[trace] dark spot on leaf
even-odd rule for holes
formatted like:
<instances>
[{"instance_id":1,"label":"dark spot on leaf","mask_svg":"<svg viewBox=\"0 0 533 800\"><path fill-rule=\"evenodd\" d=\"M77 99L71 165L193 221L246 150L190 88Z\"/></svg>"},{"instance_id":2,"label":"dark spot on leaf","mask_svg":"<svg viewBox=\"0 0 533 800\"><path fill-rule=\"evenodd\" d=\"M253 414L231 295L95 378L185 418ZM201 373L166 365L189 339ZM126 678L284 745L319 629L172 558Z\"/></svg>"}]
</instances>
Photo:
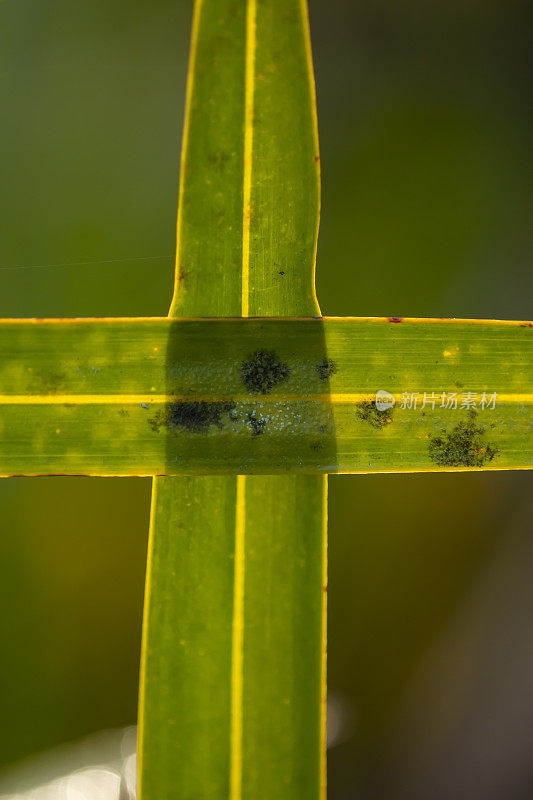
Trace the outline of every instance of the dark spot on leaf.
<instances>
[{"instance_id":1,"label":"dark spot on leaf","mask_svg":"<svg viewBox=\"0 0 533 800\"><path fill-rule=\"evenodd\" d=\"M454 385L459 389L464 387L464 384L462 382L456 381L455 380Z\"/></svg>"},{"instance_id":2,"label":"dark spot on leaf","mask_svg":"<svg viewBox=\"0 0 533 800\"><path fill-rule=\"evenodd\" d=\"M533 327L533 322L527 322L525 321L520 323L520 326L523 327L529 328Z\"/></svg>"},{"instance_id":3,"label":"dark spot on leaf","mask_svg":"<svg viewBox=\"0 0 533 800\"><path fill-rule=\"evenodd\" d=\"M284 270L280 270L279 272L278 270L278 274L281 276L282 276L286 273L285 272Z\"/></svg>"},{"instance_id":4,"label":"dark spot on leaf","mask_svg":"<svg viewBox=\"0 0 533 800\"><path fill-rule=\"evenodd\" d=\"M184 281L188 274L188 271L187 271L182 268L180 268L178 272L178 283L180 283Z\"/></svg>"},{"instance_id":5,"label":"dark spot on leaf","mask_svg":"<svg viewBox=\"0 0 533 800\"><path fill-rule=\"evenodd\" d=\"M387 320L392 323L399 323L403 322L403 318L395 317L387 317Z\"/></svg>"},{"instance_id":6,"label":"dark spot on leaf","mask_svg":"<svg viewBox=\"0 0 533 800\"><path fill-rule=\"evenodd\" d=\"M56 394L66 377L64 373L56 372L49 372L45 370L40 370L35 373L31 382L31 390L36 393L45 394Z\"/></svg>"},{"instance_id":7,"label":"dark spot on leaf","mask_svg":"<svg viewBox=\"0 0 533 800\"><path fill-rule=\"evenodd\" d=\"M318 431L323 434L328 434L330 431L330 427L327 425L323 424L319 426Z\"/></svg>"},{"instance_id":8,"label":"dark spot on leaf","mask_svg":"<svg viewBox=\"0 0 533 800\"><path fill-rule=\"evenodd\" d=\"M252 430L252 437L261 435L264 431L264 427L267 421L259 419L254 413L248 413L247 417L249 424Z\"/></svg>"},{"instance_id":9,"label":"dark spot on leaf","mask_svg":"<svg viewBox=\"0 0 533 800\"><path fill-rule=\"evenodd\" d=\"M375 401L364 401L356 405L356 416L363 421L367 422L373 427L377 429L381 429L386 425L392 422L392 409L380 410L376 407Z\"/></svg>"},{"instance_id":10,"label":"dark spot on leaf","mask_svg":"<svg viewBox=\"0 0 533 800\"><path fill-rule=\"evenodd\" d=\"M460 422L449 432L443 429L440 435L432 438L429 444L429 454L432 461L439 466L458 467L481 467L487 462L493 460L499 451L484 440L485 426L476 425L477 413L473 410L468 413L468 418Z\"/></svg>"},{"instance_id":11,"label":"dark spot on leaf","mask_svg":"<svg viewBox=\"0 0 533 800\"><path fill-rule=\"evenodd\" d=\"M222 414L229 414L234 410L235 402L216 402L194 401L192 402L178 402L168 404L164 410L160 410L149 422L153 430L158 431L162 425L173 431L181 428L192 433L207 433L209 429L213 425L220 429L223 427Z\"/></svg>"},{"instance_id":12,"label":"dark spot on leaf","mask_svg":"<svg viewBox=\"0 0 533 800\"><path fill-rule=\"evenodd\" d=\"M258 350L241 363L241 373L242 381L248 391L252 393L263 394L268 394L277 385L287 380L290 373L288 365L280 360L274 351Z\"/></svg>"},{"instance_id":13,"label":"dark spot on leaf","mask_svg":"<svg viewBox=\"0 0 533 800\"><path fill-rule=\"evenodd\" d=\"M337 367L335 363L332 359L325 358L316 365L316 369L320 380L323 381L327 381L331 376L337 372Z\"/></svg>"},{"instance_id":14,"label":"dark spot on leaf","mask_svg":"<svg viewBox=\"0 0 533 800\"><path fill-rule=\"evenodd\" d=\"M216 169L223 170L227 163L230 159L230 155L226 153L221 151L217 151L208 155L208 159L209 163L215 167Z\"/></svg>"},{"instance_id":15,"label":"dark spot on leaf","mask_svg":"<svg viewBox=\"0 0 533 800\"><path fill-rule=\"evenodd\" d=\"M317 451L323 447L323 445L321 442L317 441L316 442L312 442L310 446L313 451Z\"/></svg>"}]
</instances>

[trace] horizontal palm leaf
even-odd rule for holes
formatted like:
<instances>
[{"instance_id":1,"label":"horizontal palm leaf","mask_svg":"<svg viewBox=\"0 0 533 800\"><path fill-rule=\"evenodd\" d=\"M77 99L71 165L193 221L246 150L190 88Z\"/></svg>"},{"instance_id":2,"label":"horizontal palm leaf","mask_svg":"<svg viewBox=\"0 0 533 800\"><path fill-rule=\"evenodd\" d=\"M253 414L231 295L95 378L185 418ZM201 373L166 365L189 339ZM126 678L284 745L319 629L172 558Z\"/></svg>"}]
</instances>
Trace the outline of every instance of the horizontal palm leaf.
<instances>
[{"instance_id":1,"label":"horizontal palm leaf","mask_svg":"<svg viewBox=\"0 0 533 800\"><path fill-rule=\"evenodd\" d=\"M117 319L108 320L8 321L0 322L0 418L3 445L0 454L0 472L5 475L88 474L124 475L307 472L357 472L530 467L533 463L533 338L530 323L467 321L366 319L362 318L213 320ZM375 402L378 389L393 395L382 407Z\"/></svg>"}]
</instances>

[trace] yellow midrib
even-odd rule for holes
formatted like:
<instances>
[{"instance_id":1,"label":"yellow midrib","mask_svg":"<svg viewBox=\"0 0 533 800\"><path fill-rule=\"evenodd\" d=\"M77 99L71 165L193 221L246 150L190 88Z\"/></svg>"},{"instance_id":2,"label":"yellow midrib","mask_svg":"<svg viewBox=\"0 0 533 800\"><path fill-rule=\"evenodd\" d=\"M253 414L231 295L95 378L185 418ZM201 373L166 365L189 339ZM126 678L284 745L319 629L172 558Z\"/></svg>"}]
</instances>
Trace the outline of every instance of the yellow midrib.
<instances>
[{"instance_id":1,"label":"yellow midrib","mask_svg":"<svg viewBox=\"0 0 533 800\"><path fill-rule=\"evenodd\" d=\"M245 558L246 493L246 476L238 475L236 479L235 537L232 638L231 701L230 758L230 800L241 800L242 794L243 703L243 662L244 626ZM249 276L253 135L254 111L256 28L257 4L256 0L247 0L246 13L245 78L243 178L242 257L241 286L241 317L249 317Z\"/></svg>"},{"instance_id":2,"label":"yellow midrib","mask_svg":"<svg viewBox=\"0 0 533 800\"><path fill-rule=\"evenodd\" d=\"M0 405L120 405L163 404L179 402L203 402L208 403L225 402L246 403L255 402L263 404L292 403L302 402L341 405L375 400L375 392L353 392L326 394L305 394L293 393L262 395L255 396L230 394L211 395L195 394L174 395L166 394L147 394L64 394L44 395L22 394L8 394L0 395ZM519 393L513 394L497 392L496 404L533 404L533 393ZM401 394L391 393L395 400L395 408L401 399ZM423 410L422 399L420 395L417 410ZM437 403L434 410L442 407ZM422 395L422 391L412 393ZM462 402L458 396L458 403Z\"/></svg>"},{"instance_id":3,"label":"yellow midrib","mask_svg":"<svg viewBox=\"0 0 533 800\"><path fill-rule=\"evenodd\" d=\"M231 728L230 751L230 800L240 800L242 785L242 737L243 715L243 666L244 620L245 539L246 505L246 475L236 475L235 539L234 562L234 579L233 602L231 682Z\"/></svg>"}]
</instances>

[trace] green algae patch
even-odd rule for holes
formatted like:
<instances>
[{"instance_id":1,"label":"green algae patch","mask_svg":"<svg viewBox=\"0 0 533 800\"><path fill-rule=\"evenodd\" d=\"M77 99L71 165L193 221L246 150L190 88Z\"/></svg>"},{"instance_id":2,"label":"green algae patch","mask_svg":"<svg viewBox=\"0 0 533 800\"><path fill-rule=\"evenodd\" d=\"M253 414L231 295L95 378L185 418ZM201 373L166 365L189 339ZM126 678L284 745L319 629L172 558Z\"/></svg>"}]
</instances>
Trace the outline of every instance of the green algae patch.
<instances>
[{"instance_id":1,"label":"green algae patch","mask_svg":"<svg viewBox=\"0 0 533 800\"><path fill-rule=\"evenodd\" d=\"M440 435L431 438L429 445L429 454L432 461L439 467L482 467L488 462L492 461L498 455L498 450L485 440L485 426L477 424L477 415L476 411L470 411L466 420L462 420L449 432L443 429Z\"/></svg>"}]
</instances>

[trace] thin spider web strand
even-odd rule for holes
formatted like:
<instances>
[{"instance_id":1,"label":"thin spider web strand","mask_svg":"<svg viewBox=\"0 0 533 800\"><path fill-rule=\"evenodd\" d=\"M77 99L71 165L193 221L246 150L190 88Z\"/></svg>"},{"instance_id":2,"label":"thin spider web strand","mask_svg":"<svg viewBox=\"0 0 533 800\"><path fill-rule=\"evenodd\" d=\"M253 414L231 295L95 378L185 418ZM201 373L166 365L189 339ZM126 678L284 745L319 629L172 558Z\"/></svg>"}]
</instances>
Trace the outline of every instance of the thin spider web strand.
<instances>
[{"instance_id":1,"label":"thin spider web strand","mask_svg":"<svg viewBox=\"0 0 533 800\"><path fill-rule=\"evenodd\" d=\"M34 265L22 265L0 266L1 271L9 270L54 268L65 267L94 265L135 262L160 260L169 259L173 259L174 255L157 255L153 256L115 259L97 260L74 262Z\"/></svg>"}]
</instances>

